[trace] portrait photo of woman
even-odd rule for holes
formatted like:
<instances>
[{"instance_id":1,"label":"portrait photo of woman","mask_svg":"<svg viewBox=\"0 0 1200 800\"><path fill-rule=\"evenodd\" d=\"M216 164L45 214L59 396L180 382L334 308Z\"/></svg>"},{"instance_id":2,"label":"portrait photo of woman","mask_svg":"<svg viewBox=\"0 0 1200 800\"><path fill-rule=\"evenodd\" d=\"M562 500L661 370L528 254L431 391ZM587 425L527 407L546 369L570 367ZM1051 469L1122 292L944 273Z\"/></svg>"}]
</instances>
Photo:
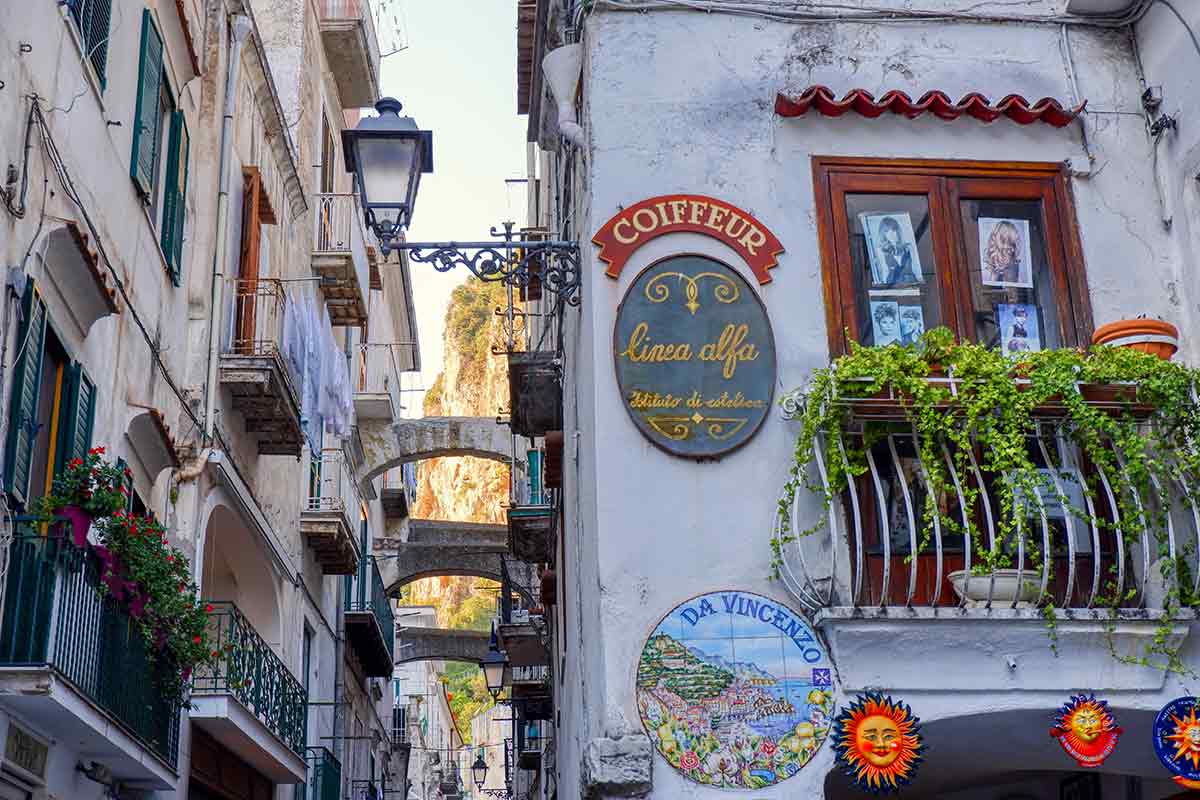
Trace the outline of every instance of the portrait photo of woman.
<instances>
[{"instance_id":1,"label":"portrait photo of woman","mask_svg":"<svg viewBox=\"0 0 1200 800\"><path fill-rule=\"evenodd\" d=\"M924 279L910 215L905 212L860 215L860 222L867 240L868 255L871 268L872 285L876 287L891 287L922 283Z\"/></svg>"},{"instance_id":2,"label":"portrait photo of woman","mask_svg":"<svg viewBox=\"0 0 1200 800\"><path fill-rule=\"evenodd\" d=\"M988 218L981 217L978 221L982 283L989 286L1032 288L1032 267L1029 220Z\"/></svg>"}]
</instances>

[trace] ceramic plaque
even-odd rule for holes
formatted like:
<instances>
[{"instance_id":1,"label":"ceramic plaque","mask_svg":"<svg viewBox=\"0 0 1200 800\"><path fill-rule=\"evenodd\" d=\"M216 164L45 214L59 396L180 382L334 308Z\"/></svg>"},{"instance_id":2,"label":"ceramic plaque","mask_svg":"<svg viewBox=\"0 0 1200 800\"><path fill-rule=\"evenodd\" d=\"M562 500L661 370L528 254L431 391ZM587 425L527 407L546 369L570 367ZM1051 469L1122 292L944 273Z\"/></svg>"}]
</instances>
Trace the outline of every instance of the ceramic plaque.
<instances>
[{"instance_id":1,"label":"ceramic plaque","mask_svg":"<svg viewBox=\"0 0 1200 800\"><path fill-rule=\"evenodd\" d=\"M826 651L808 624L798 615L773 599L747 592L723 591L698 596L673 609L659 624L645 643L637 670L637 702L644 727L661 756L684 777L699 784L736 789L762 789L790 778L809 762L827 736L833 707L832 668Z\"/></svg>"}]
</instances>

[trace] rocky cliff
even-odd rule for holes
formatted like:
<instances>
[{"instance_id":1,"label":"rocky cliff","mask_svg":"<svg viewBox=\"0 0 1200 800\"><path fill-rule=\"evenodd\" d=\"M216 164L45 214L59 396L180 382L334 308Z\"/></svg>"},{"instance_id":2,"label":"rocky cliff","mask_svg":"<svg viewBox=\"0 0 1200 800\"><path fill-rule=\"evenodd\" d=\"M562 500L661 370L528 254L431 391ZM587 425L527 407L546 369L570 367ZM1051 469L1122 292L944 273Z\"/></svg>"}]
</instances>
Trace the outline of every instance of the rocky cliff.
<instances>
[{"instance_id":1,"label":"rocky cliff","mask_svg":"<svg viewBox=\"0 0 1200 800\"><path fill-rule=\"evenodd\" d=\"M485 283L473 278L453 291L445 317L445 343L442 370L425 395L424 416L494 417L508 406L507 364L505 357L493 355L490 348L504 345L502 319L493 312L506 303L504 287L497 283ZM505 522L503 503L508 499L509 481L507 464L469 457L433 459L419 464L417 497L412 512L413 518L495 523ZM443 577L414 582L409 601L438 606L440 624L447 624L460 615L459 608L478 589L479 579Z\"/></svg>"}]
</instances>

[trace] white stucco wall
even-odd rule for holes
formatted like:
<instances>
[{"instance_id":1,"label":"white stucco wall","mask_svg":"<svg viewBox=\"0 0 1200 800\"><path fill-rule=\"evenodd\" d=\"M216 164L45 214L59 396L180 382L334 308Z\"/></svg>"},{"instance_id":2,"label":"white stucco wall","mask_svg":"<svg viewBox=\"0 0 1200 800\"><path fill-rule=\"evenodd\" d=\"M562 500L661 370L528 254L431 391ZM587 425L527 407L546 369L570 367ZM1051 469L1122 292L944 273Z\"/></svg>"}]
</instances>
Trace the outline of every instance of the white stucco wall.
<instances>
[{"instance_id":1,"label":"white stucco wall","mask_svg":"<svg viewBox=\"0 0 1200 800\"><path fill-rule=\"evenodd\" d=\"M567 378L568 421L579 426L579 448L567 443L567 577L559 752L561 791L578 786L580 754L591 737L641 731L633 682L642 643L664 613L691 596L727 586L758 592L787 603L791 598L770 576L769 532L790 459L796 429L773 413L751 443L716 463L699 464L665 455L638 434L622 405L613 369L611 338L617 306L639 270L666 254L705 253L735 266L758 291L772 319L779 362L777 393L794 388L828 358L810 157L814 155L1069 162L1095 324L1146 313L1177 323L1185 343L1179 358L1195 360L1198 311L1190 284L1192 243L1181 225L1167 232L1158 217L1151 149L1140 113L1138 70L1128 33L1073 25L1068 46L1081 93L1096 114L1085 117L1091 163L1076 125L1068 127L897 116L781 119L773 113L775 94L824 83L835 91L903 89L914 98L933 88L956 98L975 90L996 101L1010 93L1071 103L1072 90L1060 26L980 23L793 24L715 13L668 11L639 14L599 11L586 19L583 88L588 186L575 213L585 254L583 305ZM855 689L904 687L919 716L933 722L1001 707L1015 711L1014 726L1041 720L1075 688L1105 688L1113 705L1145 712L1184 692L1178 680L1142 669L1079 672L1079 659L1091 660L1099 625L1084 628L1063 660L1050 656L1043 627L1035 623L1018 634L999 620L949 639L919 620L900 631L884 620L855 640L827 625L835 660L871 669L845 674ZM617 281L608 278L587 239L619 209L647 197L673 193L711 194L751 212L781 239L786 249L769 285L759 287L737 254L703 235L677 234L653 240L634 253ZM939 673L969 677L997 657L987 640L1003 631L1030 666L1019 678L982 676L973 689L939 687ZM827 744L803 773L755 797L819 797L832 759ZM687 782L656 754L653 797L717 797L724 793ZM1119 769L1162 776L1144 739ZM1061 12L1061 2L1022 5L1021 14ZM1021 691L1025 674L1050 681L1044 693ZM1178 190L1187 202L1196 202L1194 180Z\"/></svg>"}]
</instances>

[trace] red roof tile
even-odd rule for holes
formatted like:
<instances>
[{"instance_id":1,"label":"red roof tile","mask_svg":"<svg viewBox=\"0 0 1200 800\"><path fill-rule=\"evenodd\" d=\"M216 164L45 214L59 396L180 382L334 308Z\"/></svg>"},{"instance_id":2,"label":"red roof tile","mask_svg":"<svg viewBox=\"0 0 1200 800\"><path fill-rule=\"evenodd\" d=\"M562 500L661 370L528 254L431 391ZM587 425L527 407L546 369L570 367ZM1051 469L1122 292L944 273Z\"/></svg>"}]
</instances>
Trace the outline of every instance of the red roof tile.
<instances>
[{"instance_id":1,"label":"red roof tile","mask_svg":"<svg viewBox=\"0 0 1200 800\"><path fill-rule=\"evenodd\" d=\"M914 118L927 112L945 120L954 120L965 114L985 122L991 122L1004 115L1020 124L1029 124L1040 121L1056 127L1064 127L1074 120L1085 108L1086 100L1074 109L1066 108L1052 98L1044 98L1033 104L1018 94L1010 94L992 106L983 94L973 92L966 95L956 104L944 93L936 90L927 92L915 102L904 92L897 90L887 91L877 102L871 93L862 89L853 89L839 101L830 89L824 86L813 85L798 96L790 98L782 94L777 95L775 109L777 114L784 117L793 117L803 115L814 109L822 115L837 118L851 110L871 119L888 112Z\"/></svg>"}]
</instances>

